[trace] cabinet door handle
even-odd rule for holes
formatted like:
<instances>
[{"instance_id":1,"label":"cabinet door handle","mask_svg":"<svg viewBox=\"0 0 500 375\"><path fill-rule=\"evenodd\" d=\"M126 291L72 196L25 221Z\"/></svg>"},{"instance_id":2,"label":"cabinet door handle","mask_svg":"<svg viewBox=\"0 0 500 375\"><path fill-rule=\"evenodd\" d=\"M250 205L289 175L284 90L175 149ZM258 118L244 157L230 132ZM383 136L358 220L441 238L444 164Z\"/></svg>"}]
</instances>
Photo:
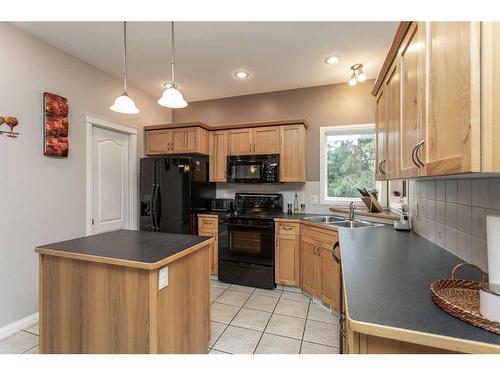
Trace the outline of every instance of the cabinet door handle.
<instances>
[{"instance_id":1,"label":"cabinet door handle","mask_svg":"<svg viewBox=\"0 0 500 375\"><path fill-rule=\"evenodd\" d=\"M213 223L210 221L205 220L204 219L203 224L207 225L211 225Z\"/></svg>"},{"instance_id":2,"label":"cabinet door handle","mask_svg":"<svg viewBox=\"0 0 500 375\"><path fill-rule=\"evenodd\" d=\"M417 143L414 147L412 151L412 160L417 167L419 168L421 167L417 161L416 162L415 155L416 151L418 147L419 143Z\"/></svg>"},{"instance_id":3,"label":"cabinet door handle","mask_svg":"<svg viewBox=\"0 0 500 375\"><path fill-rule=\"evenodd\" d=\"M417 162L422 166L420 167L424 167L425 165L420 159L418 155L418 153L421 147L424 145L425 141L426 140L422 140L422 141L418 143L415 152L415 156L417 160Z\"/></svg>"},{"instance_id":4,"label":"cabinet door handle","mask_svg":"<svg viewBox=\"0 0 500 375\"><path fill-rule=\"evenodd\" d=\"M339 241L336 241L331 250L332 256L336 263L340 264L340 259L335 253L335 249L339 247Z\"/></svg>"},{"instance_id":5,"label":"cabinet door handle","mask_svg":"<svg viewBox=\"0 0 500 375\"><path fill-rule=\"evenodd\" d=\"M380 164L381 173L385 175L386 173L385 168L383 167L385 164L386 160L384 159Z\"/></svg>"},{"instance_id":6,"label":"cabinet door handle","mask_svg":"<svg viewBox=\"0 0 500 375\"><path fill-rule=\"evenodd\" d=\"M282 226L280 227L284 230L290 230L294 229L294 227L286 226Z\"/></svg>"}]
</instances>

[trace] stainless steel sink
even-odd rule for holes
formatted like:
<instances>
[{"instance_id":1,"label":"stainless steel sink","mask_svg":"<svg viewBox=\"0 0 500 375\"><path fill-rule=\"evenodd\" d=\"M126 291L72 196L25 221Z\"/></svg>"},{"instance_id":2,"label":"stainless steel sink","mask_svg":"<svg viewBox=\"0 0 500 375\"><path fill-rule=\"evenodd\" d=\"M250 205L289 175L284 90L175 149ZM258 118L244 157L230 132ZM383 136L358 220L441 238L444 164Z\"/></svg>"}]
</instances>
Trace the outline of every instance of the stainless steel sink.
<instances>
[{"instance_id":1,"label":"stainless steel sink","mask_svg":"<svg viewBox=\"0 0 500 375\"><path fill-rule=\"evenodd\" d=\"M337 227L355 228L372 227L381 226L384 224L375 223L367 221L355 219L356 220L347 220L343 217L331 216L314 216L310 217L304 217L304 220L320 223Z\"/></svg>"},{"instance_id":2,"label":"stainless steel sink","mask_svg":"<svg viewBox=\"0 0 500 375\"><path fill-rule=\"evenodd\" d=\"M380 226L384 224L375 223L359 220L345 220L340 222L336 222L332 225L340 227L353 228L371 227Z\"/></svg>"},{"instance_id":3,"label":"stainless steel sink","mask_svg":"<svg viewBox=\"0 0 500 375\"><path fill-rule=\"evenodd\" d=\"M328 224L341 221L344 221L345 219L341 217L331 216L314 216L310 217L304 217L304 220L321 223Z\"/></svg>"}]
</instances>

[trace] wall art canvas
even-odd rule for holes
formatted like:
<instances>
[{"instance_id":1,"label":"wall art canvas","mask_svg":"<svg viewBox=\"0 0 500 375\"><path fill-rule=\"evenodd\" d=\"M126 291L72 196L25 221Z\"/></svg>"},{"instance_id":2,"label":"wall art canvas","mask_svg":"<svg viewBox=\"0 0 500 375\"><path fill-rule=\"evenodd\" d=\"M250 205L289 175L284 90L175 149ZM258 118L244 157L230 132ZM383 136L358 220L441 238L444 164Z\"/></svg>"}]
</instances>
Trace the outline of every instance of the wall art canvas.
<instances>
[{"instance_id":1,"label":"wall art canvas","mask_svg":"<svg viewBox=\"0 0 500 375\"><path fill-rule=\"evenodd\" d=\"M55 157L67 157L69 149L68 138L68 113L69 107L67 99L58 95L50 93L44 93L43 97L44 117L44 155Z\"/></svg>"}]
</instances>

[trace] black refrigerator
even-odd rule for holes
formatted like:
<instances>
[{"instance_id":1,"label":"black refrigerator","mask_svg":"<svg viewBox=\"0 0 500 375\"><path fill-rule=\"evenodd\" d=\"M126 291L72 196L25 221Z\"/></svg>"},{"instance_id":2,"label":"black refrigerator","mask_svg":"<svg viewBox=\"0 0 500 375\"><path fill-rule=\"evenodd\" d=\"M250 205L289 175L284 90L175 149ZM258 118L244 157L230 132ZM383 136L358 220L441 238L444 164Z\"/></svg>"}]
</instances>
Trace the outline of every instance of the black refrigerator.
<instances>
[{"instance_id":1,"label":"black refrigerator","mask_svg":"<svg viewBox=\"0 0 500 375\"><path fill-rule=\"evenodd\" d=\"M174 156L170 157L154 157L140 158L140 229L146 231L152 231L191 234L197 234L197 222L196 213L205 211L209 209L211 200L215 198L216 192L215 183L209 182L208 173L208 158L201 156Z\"/></svg>"}]
</instances>

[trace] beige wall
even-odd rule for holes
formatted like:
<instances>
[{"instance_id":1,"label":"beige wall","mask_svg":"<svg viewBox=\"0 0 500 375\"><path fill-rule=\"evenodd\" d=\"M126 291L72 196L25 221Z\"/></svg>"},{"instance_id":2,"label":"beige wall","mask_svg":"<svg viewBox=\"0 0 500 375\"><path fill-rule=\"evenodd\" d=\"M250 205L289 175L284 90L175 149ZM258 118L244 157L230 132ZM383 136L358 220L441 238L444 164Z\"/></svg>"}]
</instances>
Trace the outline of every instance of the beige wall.
<instances>
[{"instance_id":1,"label":"beige wall","mask_svg":"<svg viewBox=\"0 0 500 375\"><path fill-rule=\"evenodd\" d=\"M198 120L211 124L224 124L245 121L274 120L290 118L306 118L310 125L307 134L307 152L306 175L307 181L319 181L319 127L324 126L372 123L375 121L375 102L370 93L374 81L370 80L351 88L348 84L338 84L235 97L189 103L187 108L174 111L173 118L174 122Z\"/></svg>"},{"instance_id":2,"label":"beige wall","mask_svg":"<svg viewBox=\"0 0 500 375\"><path fill-rule=\"evenodd\" d=\"M122 82L21 31L9 24L0 22L0 115L14 114L21 122L16 129L20 134L16 140L0 135L0 328L38 311L38 258L33 251L34 246L85 235L85 115L90 114L96 117L138 127L145 123L171 122L171 111L158 106L154 97L131 87L129 92L142 112L138 115L121 115L113 112L108 108L122 89ZM43 156L42 135L42 95L44 91L56 93L68 98L70 107L69 122L69 157L65 159L50 158ZM142 150L142 132L139 132L139 150Z\"/></svg>"}]
</instances>

